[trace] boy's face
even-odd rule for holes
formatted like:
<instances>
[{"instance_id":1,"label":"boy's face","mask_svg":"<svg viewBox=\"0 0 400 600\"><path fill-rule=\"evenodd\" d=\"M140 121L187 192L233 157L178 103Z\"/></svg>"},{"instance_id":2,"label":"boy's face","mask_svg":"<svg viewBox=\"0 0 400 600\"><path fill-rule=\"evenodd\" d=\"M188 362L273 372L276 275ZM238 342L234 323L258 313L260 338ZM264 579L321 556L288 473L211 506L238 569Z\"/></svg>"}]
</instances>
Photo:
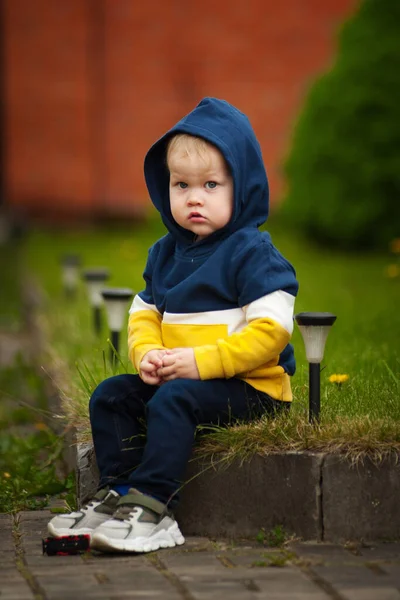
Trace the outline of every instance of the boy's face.
<instances>
[{"instance_id":1,"label":"boy's face","mask_svg":"<svg viewBox=\"0 0 400 600\"><path fill-rule=\"evenodd\" d=\"M201 240L227 224L232 216L234 191L232 177L221 153L213 146L207 143L205 152L200 153L195 150L188 155L178 147L171 151L168 161L168 165L170 173L170 204L172 216L179 225L195 234L197 240Z\"/></svg>"}]
</instances>

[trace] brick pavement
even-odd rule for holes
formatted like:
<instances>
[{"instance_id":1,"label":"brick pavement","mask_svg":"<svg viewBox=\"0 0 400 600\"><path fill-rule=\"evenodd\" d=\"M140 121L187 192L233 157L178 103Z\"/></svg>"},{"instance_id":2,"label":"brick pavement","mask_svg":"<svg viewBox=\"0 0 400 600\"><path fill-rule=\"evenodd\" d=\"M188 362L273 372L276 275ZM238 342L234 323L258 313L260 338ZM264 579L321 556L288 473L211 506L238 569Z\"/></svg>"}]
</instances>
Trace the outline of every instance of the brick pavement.
<instances>
[{"instance_id":1,"label":"brick pavement","mask_svg":"<svg viewBox=\"0 0 400 600\"><path fill-rule=\"evenodd\" d=\"M231 542L201 538L189 538L183 547L144 555L105 555L90 553L77 556L43 556L41 542L51 512L45 511L22 512L15 516L0 514L0 600L121 600L131 598L140 599L181 600L258 600L264 598L270 600L400 600L400 542L365 546L293 542L283 548L266 548L253 541Z\"/></svg>"}]
</instances>

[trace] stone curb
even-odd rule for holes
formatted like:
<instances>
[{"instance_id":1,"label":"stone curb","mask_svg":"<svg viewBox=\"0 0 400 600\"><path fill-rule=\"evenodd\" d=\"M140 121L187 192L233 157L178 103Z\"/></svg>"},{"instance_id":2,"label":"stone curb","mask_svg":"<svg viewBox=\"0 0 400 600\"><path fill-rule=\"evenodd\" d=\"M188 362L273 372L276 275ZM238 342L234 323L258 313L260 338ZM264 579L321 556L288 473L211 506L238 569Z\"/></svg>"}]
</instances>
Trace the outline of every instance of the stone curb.
<instances>
[{"instance_id":1,"label":"stone curb","mask_svg":"<svg viewBox=\"0 0 400 600\"><path fill-rule=\"evenodd\" d=\"M256 536L262 529L266 532L281 524L286 533L308 540L339 542L350 540L394 540L400 538L400 513L398 506L400 495L400 457L396 455L381 461L378 466L369 457L355 464L341 455L298 452L268 455L264 457L256 455L246 462L235 460L227 467L219 468L208 461L195 459L190 462L185 484L180 493L180 503L176 515L184 535L199 535L213 538L222 537L235 538ZM87 501L97 490L98 474L93 448L90 444L77 444L77 476L78 496L80 503Z\"/></svg>"}]
</instances>

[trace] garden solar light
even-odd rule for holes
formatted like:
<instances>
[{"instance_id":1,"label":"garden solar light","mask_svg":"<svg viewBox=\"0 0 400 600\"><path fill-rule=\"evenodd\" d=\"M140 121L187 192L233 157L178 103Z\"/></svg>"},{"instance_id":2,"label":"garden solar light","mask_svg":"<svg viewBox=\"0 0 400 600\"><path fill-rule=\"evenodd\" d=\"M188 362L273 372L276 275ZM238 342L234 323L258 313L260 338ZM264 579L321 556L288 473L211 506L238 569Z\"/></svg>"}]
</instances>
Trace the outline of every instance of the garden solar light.
<instances>
[{"instance_id":1,"label":"garden solar light","mask_svg":"<svg viewBox=\"0 0 400 600\"><path fill-rule=\"evenodd\" d=\"M109 270L105 268L93 268L91 269L86 269L83 273L83 277L86 283L90 303L93 309L93 320L95 333L100 335L101 329L101 308L103 301L101 291L104 286L104 282L109 279Z\"/></svg>"},{"instance_id":2,"label":"garden solar light","mask_svg":"<svg viewBox=\"0 0 400 600\"><path fill-rule=\"evenodd\" d=\"M296 315L295 319L302 335L305 347L307 360L309 363L309 422L319 421L320 405L320 364L323 359L325 345L328 334L331 327L336 320L336 316L330 313L320 312L304 312Z\"/></svg>"},{"instance_id":3,"label":"garden solar light","mask_svg":"<svg viewBox=\"0 0 400 600\"><path fill-rule=\"evenodd\" d=\"M112 348L111 346L110 357L112 363L115 357L113 347L115 348L115 352L119 354L119 339L120 333L124 325L127 314L127 303L132 299L134 292L128 288L102 288L101 293L103 298L107 316L109 329L110 329Z\"/></svg>"},{"instance_id":4,"label":"garden solar light","mask_svg":"<svg viewBox=\"0 0 400 600\"><path fill-rule=\"evenodd\" d=\"M75 296L78 284L79 276L79 271L81 263L81 260L79 256L74 254L68 254L61 257L62 281L65 294L69 299Z\"/></svg>"}]
</instances>

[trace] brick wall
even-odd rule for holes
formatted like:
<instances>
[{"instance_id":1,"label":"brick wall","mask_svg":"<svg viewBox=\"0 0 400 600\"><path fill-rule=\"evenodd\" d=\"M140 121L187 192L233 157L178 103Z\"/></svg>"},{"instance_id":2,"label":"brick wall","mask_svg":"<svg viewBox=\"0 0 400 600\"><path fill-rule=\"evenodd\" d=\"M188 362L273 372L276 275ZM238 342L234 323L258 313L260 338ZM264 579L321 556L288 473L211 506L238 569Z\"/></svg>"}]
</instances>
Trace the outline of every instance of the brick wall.
<instances>
[{"instance_id":1,"label":"brick wall","mask_svg":"<svg viewBox=\"0 0 400 600\"><path fill-rule=\"evenodd\" d=\"M129 0L4 0L6 71L6 190L10 203L26 207L31 214L65 217L80 215L132 215L144 211L149 205L143 177L143 158L147 149L162 133L206 95L221 97L235 104L249 115L261 143L271 183L272 200L277 201L281 189L280 162L288 147L291 127L309 85L315 75L327 66L332 59L337 26L354 8L357 0L249 0L239 3L210 0L152 0L136 2Z\"/></svg>"},{"instance_id":2,"label":"brick wall","mask_svg":"<svg viewBox=\"0 0 400 600\"><path fill-rule=\"evenodd\" d=\"M30 212L40 212L46 210L56 213L75 211L94 205L93 135L90 118L91 107L94 103L86 55L89 16L87 4L78 0L59 1L45 0L7 0L4 4L5 52L6 66L6 190L9 201L13 204L23 205Z\"/></svg>"}]
</instances>

